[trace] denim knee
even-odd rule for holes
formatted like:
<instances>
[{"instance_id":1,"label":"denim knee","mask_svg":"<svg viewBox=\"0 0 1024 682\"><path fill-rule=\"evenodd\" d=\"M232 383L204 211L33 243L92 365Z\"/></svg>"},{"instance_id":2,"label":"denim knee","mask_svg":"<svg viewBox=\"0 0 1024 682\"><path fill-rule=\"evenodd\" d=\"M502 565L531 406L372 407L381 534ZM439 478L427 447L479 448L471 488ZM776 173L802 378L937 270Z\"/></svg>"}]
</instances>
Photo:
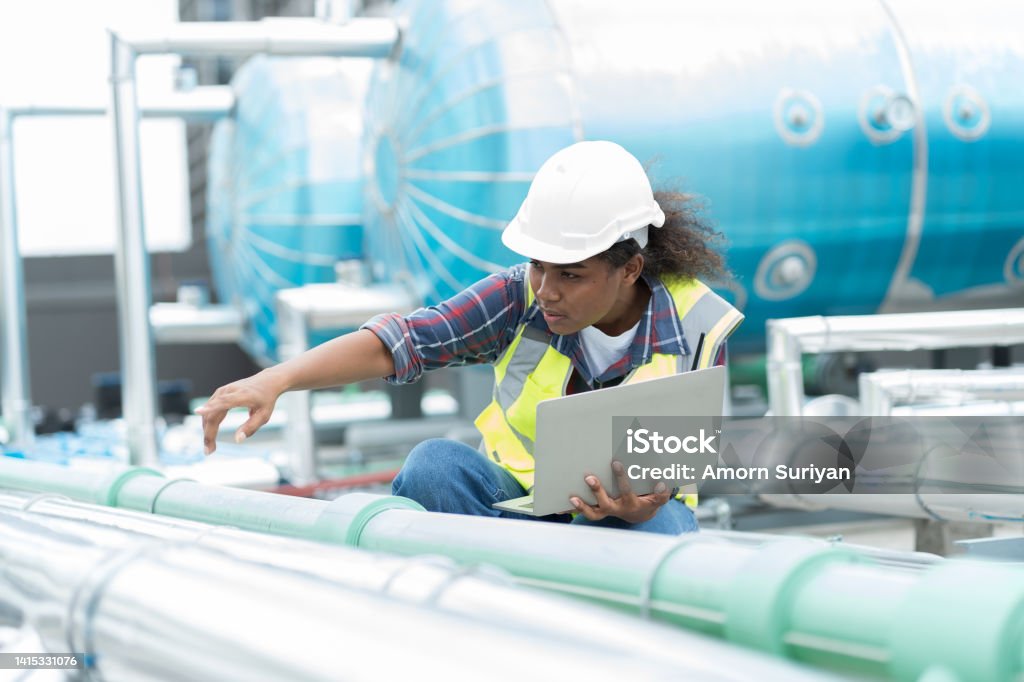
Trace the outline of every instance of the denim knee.
<instances>
[{"instance_id":1,"label":"denim knee","mask_svg":"<svg viewBox=\"0 0 1024 682\"><path fill-rule=\"evenodd\" d=\"M443 439L431 439L414 446L392 486L392 494L416 500L429 511L482 515L498 515L497 510L490 509L492 504L501 499L508 499L500 495L503 485L498 468L477 451L461 442Z\"/></svg>"},{"instance_id":2,"label":"denim knee","mask_svg":"<svg viewBox=\"0 0 1024 682\"><path fill-rule=\"evenodd\" d=\"M439 438L434 438L419 443L410 452L392 485L392 494L416 498L410 494L424 489L435 490L451 480L453 469L453 463L459 459L456 446L463 444Z\"/></svg>"}]
</instances>

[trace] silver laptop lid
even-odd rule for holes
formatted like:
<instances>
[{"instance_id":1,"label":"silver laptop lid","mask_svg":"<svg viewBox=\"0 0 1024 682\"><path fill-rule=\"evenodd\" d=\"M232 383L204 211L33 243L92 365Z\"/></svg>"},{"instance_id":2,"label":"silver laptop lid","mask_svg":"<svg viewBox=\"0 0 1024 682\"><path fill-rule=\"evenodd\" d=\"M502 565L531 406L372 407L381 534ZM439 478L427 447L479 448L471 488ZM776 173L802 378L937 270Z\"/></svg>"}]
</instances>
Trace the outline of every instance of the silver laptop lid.
<instances>
[{"instance_id":1,"label":"silver laptop lid","mask_svg":"<svg viewBox=\"0 0 1024 682\"><path fill-rule=\"evenodd\" d=\"M726 367L713 367L632 384L622 385L543 401L538 404L536 438L534 451L535 463L534 513L542 515L570 510L569 496L576 495L591 505L597 502L583 478L588 474L595 474L613 497L619 494L610 468L614 448L612 431L613 417L664 416L708 417L708 425L722 414L726 375ZM630 482L635 494L652 493L657 480ZM671 487L677 483L665 481Z\"/></svg>"}]
</instances>

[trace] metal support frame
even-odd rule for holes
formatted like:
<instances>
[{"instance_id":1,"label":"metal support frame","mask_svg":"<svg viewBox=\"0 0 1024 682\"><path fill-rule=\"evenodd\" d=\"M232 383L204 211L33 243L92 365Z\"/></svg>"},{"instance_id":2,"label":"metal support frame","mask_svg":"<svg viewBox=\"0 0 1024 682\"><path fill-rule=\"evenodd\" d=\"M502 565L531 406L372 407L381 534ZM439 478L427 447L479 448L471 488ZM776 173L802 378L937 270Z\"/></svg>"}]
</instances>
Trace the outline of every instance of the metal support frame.
<instances>
[{"instance_id":1,"label":"metal support frame","mask_svg":"<svg viewBox=\"0 0 1024 682\"><path fill-rule=\"evenodd\" d=\"M992 404L996 401L1024 401L1024 369L974 370L956 370L902 370L882 371L862 374L859 378L860 402L864 416L889 416L894 414L894 405L898 402L947 402L955 399L958 403L981 401Z\"/></svg>"},{"instance_id":2,"label":"metal support frame","mask_svg":"<svg viewBox=\"0 0 1024 682\"><path fill-rule=\"evenodd\" d=\"M299 355L310 347L310 332L315 330L356 328L372 315L384 312L408 313L415 309L417 304L413 294L405 288L395 285L380 285L358 286L340 284L317 284L278 291L276 300L279 331L279 348L282 359L289 359ZM316 448L310 391L292 391L284 396L288 419L285 425L285 440L288 450L288 474L292 485L304 485L316 479Z\"/></svg>"},{"instance_id":3,"label":"metal support frame","mask_svg":"<svg viewBox=\"0 0 1024 682\"><path fill-rule=\"evenodd\" d=\"M1024 343L1024 308L1007 309L827 317L816 316L768 321L768 381L770 409L775 416L802 415L805 395L801 354L850 351L910 350L987 346L997 342L1003 345Z\"/></svg>"},{"instance_id":4,"label":"metal support frame","mask_svg":"<svg viewBox=\"0 0 1024 682\"><path fill-rule=\"evenodd\" d=\"M170 26L159 32L110 31L110 111L114 140L118 229L116 257L119 331L127 444L132 464L154 464L157 458L154 341L149 318L151 287L144 234L138 138L139 112L136 102L135 63L138 57L147 54L173 54L181 56L247 56L256 55L387 57L399 39L397 26L391 19L359 18L338 26L314 19L277 19L254 22L190 22Z\"/></svg>"},{"instance_id":5,"label":"metal support frame","mask_svg":"<svg viewBox=\"0 0 1024 682\"><path fill-rule=\"evenodd\" d=\"M18 118L39 117L104 116L108 112L104 103L87 101L13 102L0 107L0 273L0 376L2 380L2 416L15 447L29 447L34 440L27 340L27 325L22 258L19 250L13 138L14 123ZM178 118L200 122L214 120L229 114L234 107L234 94L229 86L208 86L181 93L170 93L157 99L148 98L140 112L146 118Z\"/></svg>"}]
</instances>

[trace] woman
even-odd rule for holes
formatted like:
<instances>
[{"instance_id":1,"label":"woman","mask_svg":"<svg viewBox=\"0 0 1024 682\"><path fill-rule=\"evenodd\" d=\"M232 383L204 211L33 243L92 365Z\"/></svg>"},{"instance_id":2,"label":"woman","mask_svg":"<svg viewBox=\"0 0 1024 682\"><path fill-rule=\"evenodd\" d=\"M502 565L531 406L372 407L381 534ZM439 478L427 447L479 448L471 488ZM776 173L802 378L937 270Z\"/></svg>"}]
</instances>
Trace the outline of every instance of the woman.
<instances>
[{"instance_id":1,"label":"woman","mask_svg":"<svg viewBox=\"0 0 1024 682\"><path fill-rule=\"evenodd\" d=\"M435 368L488 362L495 366L494 399L475 421L484 439L479 451L460 443L437 438L414 447L393 485L393 493L415 499L429 510L492 516L532 518L493 509L494 502L524 496L533 483L532 447L537 403L544 399L721 364L726 339L743 317L696 278L722 275L722 258L708 246L713 232L695 217L683 195L661 193L656 199L641 164L623 148L611 142L586 141L556 152L539 170L516 217L502 234L504 244L530 261L486 278L445 302L407 315L387 314L374 317L359 330L328 342L295 359L219 389L197 412L202 415L207 453L214 451L217 430L228 409L245 405L251 416L236 434L236 441L248 437L268 420L277 398L287 390L321 388L381 377L404 384ZM613 469L621 495L611 499L594 476L586 477L598 503L594 507L573 496L568 502L577 513L543 519L674 534L697 529L692 510L662 484L650 495L633 495L620 462Z\"/></svg>"}]
</instances>

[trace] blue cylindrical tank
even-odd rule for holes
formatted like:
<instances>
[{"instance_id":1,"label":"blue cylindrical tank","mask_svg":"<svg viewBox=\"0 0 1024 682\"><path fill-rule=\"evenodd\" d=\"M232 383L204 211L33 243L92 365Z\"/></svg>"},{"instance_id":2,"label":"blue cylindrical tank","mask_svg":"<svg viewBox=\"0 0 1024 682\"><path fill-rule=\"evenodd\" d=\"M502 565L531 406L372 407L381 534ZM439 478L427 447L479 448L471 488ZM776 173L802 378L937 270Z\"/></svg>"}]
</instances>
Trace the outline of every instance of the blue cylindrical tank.
<instances>
[{"instance_id":1,"label":"blue cylindrical tank","mask_svg":"<svg viewBox=\"0 0 1024 682\"><path fill-rule=\"evenodd\" d=\"M377 278L410 280L429 304L444 298L489 272L520 260L500 244L500 231L517 210L534 172L553 151L581 139L614 139L647 164L655 186L684 189L707 197L710 215L728 242L727 255L735 280L717 284L748 316L730 344L735 351L762 350L766 318L1012 304L1024 301L1024 161L1024 62L1018 28L1024 24L1024 8L997 2L937 6L919 1L821 3L812 1L684 3L677 0L408 0L395 7L404 35L397 58L377 66L368 96L365 137L367 254Z\"/></svg>"},{"instance_id":2,"label":"blue cylindrical tank","mask_svg":"<svg viewBox=\"0 0 1024 682\"><path fill-rule=\"evenodd\" d=\"M305 59L256 57L245 64L232 80L237 102L235 117L218 123L212 135L208 165L207 230L214 283L221 299L241 306L247 319L244 348L261 363L277 360L277 339L274 297L279 289L335 280L335 265L338 261L362 257L362 109L372 66L368 60L324 58ZM317 343L333 335L321 332L310 341Z\"/></svg>"}]
</instances>

